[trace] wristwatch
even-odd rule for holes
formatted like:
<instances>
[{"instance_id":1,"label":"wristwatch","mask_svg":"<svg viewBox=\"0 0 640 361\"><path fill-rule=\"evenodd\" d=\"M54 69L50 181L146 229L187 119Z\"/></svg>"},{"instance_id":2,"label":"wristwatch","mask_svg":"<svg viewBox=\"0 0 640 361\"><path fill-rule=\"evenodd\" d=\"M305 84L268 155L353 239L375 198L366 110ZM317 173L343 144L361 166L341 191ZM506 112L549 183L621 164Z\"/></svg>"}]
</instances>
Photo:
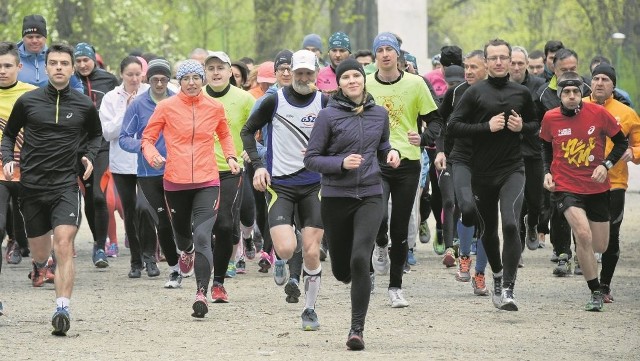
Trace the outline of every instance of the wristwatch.
<instances>
[{"instance_id":1,"label":"wristwatch","mask_svg":"<svg viewBox=\"0 0 640 361\"><path fill-rule=\"evenodd\" d=\"M609 170L613 167L613 163L609 160L605 160L603 163L603 164L607 170Z\"/></svg>"}]
</instances>

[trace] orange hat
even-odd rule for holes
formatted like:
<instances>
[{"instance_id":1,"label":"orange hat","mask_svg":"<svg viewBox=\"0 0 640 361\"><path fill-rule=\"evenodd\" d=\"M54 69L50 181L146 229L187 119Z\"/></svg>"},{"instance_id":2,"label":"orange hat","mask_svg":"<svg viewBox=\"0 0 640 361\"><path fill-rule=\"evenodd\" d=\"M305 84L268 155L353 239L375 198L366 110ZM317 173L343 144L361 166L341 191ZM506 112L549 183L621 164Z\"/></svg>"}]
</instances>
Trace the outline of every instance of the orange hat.
<instances>
[{"instance_id":1,"label":"orange hat","mask_svg":"<svg viewBox=\"0 0 640 361\"><path fill-rule=\"evenodd\" d=\"M257 75L257 83L265 83L274 84L276 81L274 70L274 62L268 61L259 65Z\"/></svg>"}]
</instances>

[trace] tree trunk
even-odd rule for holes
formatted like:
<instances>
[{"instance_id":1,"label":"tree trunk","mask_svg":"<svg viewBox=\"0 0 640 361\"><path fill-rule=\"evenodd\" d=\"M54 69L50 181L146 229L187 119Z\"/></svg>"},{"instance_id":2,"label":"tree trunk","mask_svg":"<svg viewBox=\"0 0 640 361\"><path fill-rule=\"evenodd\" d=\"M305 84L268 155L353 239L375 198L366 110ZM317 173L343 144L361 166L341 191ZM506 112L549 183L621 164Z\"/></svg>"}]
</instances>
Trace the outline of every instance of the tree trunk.
<instances>
[{"instance_id":1,"label":"tree trunk","mask_svg":"<svg viewBox=\"0 0 640 361\"><path fill-rule=\"evenodd\" d=\"M73 1L69 0L57 0L57 19L55 27L58 33L59 39L64 39L69 41L73 34L73 20L75 17L78 8L77 4ZM51 24L52 22L48 23Z\"/></svg>"},{"instance_id":2,"label":"tree trunk","mask_svg":"<svg viewBox=\"0 0 640 361\"><path fill-rule=\"evenodd\" d=\"M258 59L273 59L280 49L286 48L286 29L291 27L293 10L296 2L295 0L254 0L255 23L256 29L256 55Z\"/></svg>"}]
</instances>

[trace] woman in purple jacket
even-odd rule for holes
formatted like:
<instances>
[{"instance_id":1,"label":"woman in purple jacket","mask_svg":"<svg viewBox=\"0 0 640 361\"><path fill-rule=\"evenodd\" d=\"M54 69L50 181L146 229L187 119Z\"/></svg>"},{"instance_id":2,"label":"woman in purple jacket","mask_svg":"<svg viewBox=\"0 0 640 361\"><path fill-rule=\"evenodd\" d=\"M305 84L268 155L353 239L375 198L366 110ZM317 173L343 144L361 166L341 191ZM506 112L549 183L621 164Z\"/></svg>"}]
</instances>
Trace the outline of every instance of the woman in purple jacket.
<instances>
[{"instance_id":1,"label":"woman in purple jacket","mask_svg":"<svg viewBox=\"0 0 640 361\"><path fill-rule=\"evenodd\" d=\"M395 168L399 165L400 153L389 144L389 124L388 113L383 107L376 105L373 98L365 89L365 74L361 65L354 59L347 59L336 68L336 79L340 88L329 102L328 106L319 112L311 133L304 161L306 168L322 174L321 191L322 198L321 211L325 232L329 242L332 270L336 279L345 283L353 282L351 290L352 316L347 345L352 351L365 348L362 334L370 297L369 265L378 228L370 226L382 221L382 184L379 162L385 162Z\"/></svg>"}]
</instances>

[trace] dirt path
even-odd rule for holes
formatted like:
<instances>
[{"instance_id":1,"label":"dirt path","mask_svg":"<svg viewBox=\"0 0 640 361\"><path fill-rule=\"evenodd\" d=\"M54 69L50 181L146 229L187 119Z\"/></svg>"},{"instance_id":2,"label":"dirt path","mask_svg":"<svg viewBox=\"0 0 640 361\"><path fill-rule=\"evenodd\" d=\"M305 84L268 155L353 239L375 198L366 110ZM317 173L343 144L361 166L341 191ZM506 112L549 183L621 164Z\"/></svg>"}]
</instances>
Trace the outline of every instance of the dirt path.
<instances>
[{"instance_id":1,"label":"dirt path","mask_svg":"<svg viewBox=\"0 0 640 361\"><path fill-rule=\"evenodd\" d=\"M53 286L33 289L28 279L29 263L24 261L19 265L4 265L0 279L0 298L5 306L6 316L0 319L0 360L177 360L197 358L201 360L396 360L408 357L412 360L500 359L539 360L545 358L556 360L638 360L640 312L640 193L628 194L622 233L622 253L613 284L614 304L607 305L606 312L591 313L581 310L589 294L582 276L559 279L551 275L550 248L524 253L525 267L519 271L516 295L520 312L496 311L488 297L473 296L470 284L454 281L454 271L441 265L430 244L420 245L417 252L418 264L404 279L405 294L411 306L405 309L390 309L386 293L386 278L379 275L371 302L365 332L366 350L360 353L348 352L344 344L349 326L349 288L332 279L329 262L323 263L324 277L317 309L322 327L317 333L300 331L301 304L285 304L283 288L275 286L270 275L258 274L256 261L248 263L248 273L229 280L225 284L230 296L230 304L210 304L210 313L202 321L190 318L195 279L185 279L183 289L167 290L162 288L167 276L166 264L161 264L162 275L158 278L128 279L128 249L121 250L121 257L110 261L110 267L104 271L95 269L91 263L88 226L84 225L77 239L78 257L76 261L77 277L72 303L72 327L67 338L50 336L50 319L54 306Z\"/></svg>"}]
</instances>

